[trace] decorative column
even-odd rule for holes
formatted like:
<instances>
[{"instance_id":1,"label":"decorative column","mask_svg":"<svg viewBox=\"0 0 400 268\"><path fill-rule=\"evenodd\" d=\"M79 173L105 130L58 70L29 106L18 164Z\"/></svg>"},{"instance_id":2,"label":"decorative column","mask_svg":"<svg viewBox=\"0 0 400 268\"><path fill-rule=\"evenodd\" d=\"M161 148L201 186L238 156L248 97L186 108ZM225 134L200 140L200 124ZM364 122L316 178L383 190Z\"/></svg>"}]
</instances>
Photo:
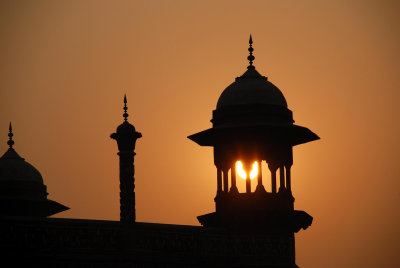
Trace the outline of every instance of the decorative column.
<instances>
[{"instance_id":1,"label":"decorative column","mask_svg":"<svg viewBox=\"0 0 400 268\"><path fill-rule=\"evenodd\" d=\"M229 189L228 188L228 173L229 169L225 169L224 171L223 169L223 176L224 192L227 193L228 193Z\"/></svg>"},{"instance_id":2,"label":"decorative column","mask_svg":"<svg viewBox=\"0 0 400 268\"><path fill-rule=\"evenodd\" d=\"M286 189L291 195L291 167L293 164L293 152L292 148L289 148L289 150L287 152L284 163L286 172Z\"/></svg>"},{"instance_id":3,"label":"decorative column","mask_svg":"<svg viewBox=\"0 0 400 268\"><path fill-rule=\"evenodd\" d=\"M272 164L268 164L268 167L271 173L271 191L272 193L276 193L277 192L276 181L276 172L277 168L276 166Z\"/></svg>"},{"instance_id":4,"label":"decorative column","mask_svg":"<svg viewBox=\"0 0 400 268\"><path fill-rule=\"evenodd\" d=\"M262 160L257 161L258 163L258 184L256 188L256 190L257 192L262 191L260 192L265 192L265 189L262 183Z\"/></svg>"},{"instance_id":5,"label":"decorative column","mask_svg":"<svg viewBox=\"0 0 400 268\"><path fill-rule=\"evenodd\" d=\"M230 193L239 193L239 191L236 185L236 167L235 162L231 168L231 186Z\"/></svg>"},{"instance_id":6,"label":"decorative column","mask_svg":"<svg viewBox=\"0 0 400 268\"><path fill-rule=\"evenodd\" d=\"M109 136L117 141L117 143L119 152L118 153L120 161L120 221L126 223L132 223L136 221L135 206L135 192L134 175L135 171L134 166L134 161L136 140L142 137L142 134L136 131L134 126L130 124L127 120L128 115L127 110L127 100L125 94L124 99L124 115L123 113L124 122L117 127L117 132L112 134Z\"/></svg>"},{"instance_id":7,"label":"decorative column","mask_svg":"<svg viewBox=\"0 0 400 268\"><path fill-rule=\"evenodd\" d=\"M251 185L250 176L247 176L246 179L246 193L251 193Z\"/></svg>"},{"instance_id":8,"label":"decorative column","mask_svg":"<svg viewBox=\"0 0 400 268\"><path fill-rule=\"evenodd\" d=\"M221 193L222 191L222 172L220 168L217 168L217 194Z\"/></svg>"},{"instance_id":9,"label":"decorative column","mask_svg":"<svg viewBox=\"0 0 400 268\"><path fill-rule=\"evenodd\" d=\"M244 163L245 166L244 169L246 173L246 193L251 193L251 183L250 172L248 172L249 168L250 167L252 166L248 163Z\"/></svg>"},{"instance_id":10,"label":"decorative column","mask_svg":"<svg viewBox=\"0 0 400 268\"><path fill-rule=\"evenodd\" d=\"M285 189L285 180L284 171L284 167L283 165L279 167L280 175L280 186L279 191L284 191Z\"/></svg>"},{"instance_id":11,"label":"decorative column","mask_svg":"<svg viewBox=\"0 0 400 268\"><path fill-rule=\"evenodd\" d=\"M290 193L291 191L291 165L285 165L286 173L286 188Z\"/></svg>"},{"instance_id":12,"label":"decorative column","mask_svg":"<svg viewBox=\"0 0 400 268\"><path fill-rule=\"evenodd\" d=\"M134 180L134 159L135 153L127 151L121 151L118 153L120 161L120 222L136 222L135 203L135 194L134 187L135 189Z\"/></svg>"},{"instance_id":13,"label":"decorative column","mask_svg":"<svg viewBox=\"0 0 400 268\"><path fill-rule=\"evenodd\" d=\"M236 169L235 162L231 168L231 184L230 193L237 193L239 192L236 184Z\"/></svg>"}]
</instances>

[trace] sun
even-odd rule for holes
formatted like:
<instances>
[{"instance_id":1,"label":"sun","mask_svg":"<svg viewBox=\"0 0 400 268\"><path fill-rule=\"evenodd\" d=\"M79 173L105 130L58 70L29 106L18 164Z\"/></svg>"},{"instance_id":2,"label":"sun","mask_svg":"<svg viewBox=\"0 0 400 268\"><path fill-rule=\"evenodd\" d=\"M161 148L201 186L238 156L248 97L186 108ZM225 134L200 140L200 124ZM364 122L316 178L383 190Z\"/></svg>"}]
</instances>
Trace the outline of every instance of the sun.
<instances>
[{"instance_id":1,"label":"sun","mask_svg":"<svg viewBox=\"0 0 400 268\"><path fill-rule=\"evenodd\" d=\"M240 178L246 179L247 177L247 173L244 169L243 164L241 161L237 161L236 164L236 171ZM258 173L258 165L257 161L255 161L252 166L252 170L250 172L250 179L253 179L257 177Z\"/></svg>"}]
</instances>

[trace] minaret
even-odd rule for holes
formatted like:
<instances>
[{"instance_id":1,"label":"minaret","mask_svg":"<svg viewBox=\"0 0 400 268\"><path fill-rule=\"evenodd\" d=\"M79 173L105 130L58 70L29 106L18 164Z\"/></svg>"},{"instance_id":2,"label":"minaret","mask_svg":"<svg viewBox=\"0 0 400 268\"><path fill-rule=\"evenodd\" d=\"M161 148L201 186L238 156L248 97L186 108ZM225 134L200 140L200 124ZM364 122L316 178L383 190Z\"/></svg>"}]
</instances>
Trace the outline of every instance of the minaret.
<instances>
[{"instance_id":1,"label":"minaret","mask_svg":"<svg viewBox=\"0 0 400 268\"><path fill-rule=\"evenodd\" d=\"M135 183L134 175L135 171L134 166L134 161L136 140L142 137L142 133L136 132L135 127L128 122L127 103L126 94L124 97L124 115L123 113L124 122L117 127L117 132L112 134L109 136L117 141L117 143L119 152L118 153L120 160L120 221L126 223L132 223L136 221L135 204Z\"/></svg>"}]
</instances>

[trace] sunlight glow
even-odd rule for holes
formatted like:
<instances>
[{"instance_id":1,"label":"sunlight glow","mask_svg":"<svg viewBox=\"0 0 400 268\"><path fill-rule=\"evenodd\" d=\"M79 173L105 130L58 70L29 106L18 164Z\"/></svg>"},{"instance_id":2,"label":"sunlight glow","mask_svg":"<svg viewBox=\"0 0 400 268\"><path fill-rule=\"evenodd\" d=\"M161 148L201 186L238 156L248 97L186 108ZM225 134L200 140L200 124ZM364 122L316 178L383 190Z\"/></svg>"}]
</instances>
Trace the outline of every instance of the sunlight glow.
<instances>
[{"instance_id":1,"label":"sunlight glow","mask_svg":"<svg viewBox=\"0 0 400 268\"><path fill-rule=\"evenodd\" d=\"M240 178L246 179L247 177L247 173L244 169L243 167L243 163L241 161L237 161L236 164L236 171ZM250 179L254 179L258 174L258 165L257 161L255 162L254 162L252 166L252 170L250 172Z\"/></svg>"},{"instance_id":2,"label":"sunlight glow","mask_svg":"<svg viewBox=\"0 0 400 268\"><path fill-rule=\"evenodd\" d=\"M258 173L258 165L257 161L253 163L251 172L250 173L250 178L253 179L256 177L257 177Z\"/></svg>"}]
</instances>

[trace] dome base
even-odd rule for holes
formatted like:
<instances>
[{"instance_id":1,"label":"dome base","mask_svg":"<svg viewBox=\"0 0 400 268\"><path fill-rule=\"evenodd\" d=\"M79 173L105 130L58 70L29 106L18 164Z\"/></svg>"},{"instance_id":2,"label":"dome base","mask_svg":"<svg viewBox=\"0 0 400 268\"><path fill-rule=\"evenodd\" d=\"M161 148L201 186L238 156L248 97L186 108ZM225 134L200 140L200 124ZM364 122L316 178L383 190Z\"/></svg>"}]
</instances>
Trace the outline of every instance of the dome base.
<instances>
[{"instance_id":1,"label":"dome base","mask_svg":"<svg viewBox=\"0 0 400 268\"><path fill-rule=\"evenodd\" d=\"M52 200L46 199L41 200L23 199L8 199L0 198L0 215L3 216L33 217L47 217L55 214L69 209L69 208L59 203Z\"/></svg>"}]
</instances>

